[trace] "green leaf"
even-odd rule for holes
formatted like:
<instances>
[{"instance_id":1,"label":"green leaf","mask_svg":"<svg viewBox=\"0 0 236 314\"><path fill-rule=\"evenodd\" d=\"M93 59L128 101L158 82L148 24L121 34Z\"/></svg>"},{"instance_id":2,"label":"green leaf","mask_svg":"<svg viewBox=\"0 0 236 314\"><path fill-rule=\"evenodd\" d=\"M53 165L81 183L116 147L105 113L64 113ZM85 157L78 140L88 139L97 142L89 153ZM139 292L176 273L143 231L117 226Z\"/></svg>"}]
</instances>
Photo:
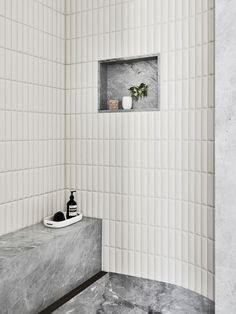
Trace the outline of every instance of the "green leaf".
<instances>
[{"instance_id":1,"label":"green leaf","mask_svg":"<svg viewBox=\"0 0 236 314\"><path fill-rule=\"evenodd\" d=\"M140 100L138 99L140 98L147 97L148 93L148 85L144 83L139 84L141 85L136 86L132 86L128 89L132 98L136 101Z\"/></svg>"}]
</instances>

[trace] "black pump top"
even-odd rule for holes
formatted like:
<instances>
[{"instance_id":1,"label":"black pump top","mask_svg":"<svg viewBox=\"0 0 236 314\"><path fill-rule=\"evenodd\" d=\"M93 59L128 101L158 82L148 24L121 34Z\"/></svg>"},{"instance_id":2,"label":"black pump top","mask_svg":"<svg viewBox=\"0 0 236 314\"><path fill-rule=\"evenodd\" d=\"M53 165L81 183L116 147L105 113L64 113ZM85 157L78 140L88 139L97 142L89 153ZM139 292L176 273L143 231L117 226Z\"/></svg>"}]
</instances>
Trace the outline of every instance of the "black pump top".
<instances>
[{"instance_id":1,"label":"black pump top","mask_svg":"<svg viewBox=\"0 0 236 314\"><path fill-rule=\"evenodd\" d=\"M71 191L70 200L74 200L74 196L73 193L77 192L75 191Z\"/></svg>"}]
</instances>

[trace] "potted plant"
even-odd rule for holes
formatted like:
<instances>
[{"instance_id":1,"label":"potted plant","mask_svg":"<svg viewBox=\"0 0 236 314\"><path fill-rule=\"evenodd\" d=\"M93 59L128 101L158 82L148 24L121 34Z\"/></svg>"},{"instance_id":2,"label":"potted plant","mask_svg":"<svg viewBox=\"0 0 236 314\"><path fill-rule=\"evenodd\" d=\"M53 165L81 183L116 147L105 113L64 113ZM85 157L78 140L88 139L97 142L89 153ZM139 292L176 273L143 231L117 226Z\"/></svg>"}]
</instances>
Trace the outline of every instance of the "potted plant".
<instances>
[{"instance_id":1,"label":"potted plant","mask_svg":"<svg viewBox=\"0 0 236 314\"><path fill-rule=\"evenodd\" d=\"M133 86L128 89L130 93L130 96L124 96L122 99L122 105L123 109L128 110L132 108L132 98L134 101L138 101L140 98L147 97L148 91L148 85L144 83L139 84L141 85Z\"/></svg>"},{"instance_id":2,"label":"potted plant","mask_svg":"<svg viewBox=\"0 0 236 314\"><path fill-rule=\"evenodd\" d=\"M148 93L148 85L144 83L139 84L141 85L133 86L128 89L132 98L133 99L135 100L133 101L138 101L140 98L147 97Z\"/></svg>"}]
</instances>

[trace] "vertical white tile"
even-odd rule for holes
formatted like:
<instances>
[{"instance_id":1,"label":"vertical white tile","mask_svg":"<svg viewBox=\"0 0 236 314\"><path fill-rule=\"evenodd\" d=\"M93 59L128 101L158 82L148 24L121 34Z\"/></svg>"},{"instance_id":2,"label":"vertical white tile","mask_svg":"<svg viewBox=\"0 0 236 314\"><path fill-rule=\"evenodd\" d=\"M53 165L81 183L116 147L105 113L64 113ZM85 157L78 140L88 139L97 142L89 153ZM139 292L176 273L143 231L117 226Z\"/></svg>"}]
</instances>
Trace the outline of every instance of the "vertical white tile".
<instances>
[{"instance_id":1,"label":"vertical white tile","mask_svg":"<svg viewBox=\"0 0 236 314\"><path fill-rule=\"evenodd\" d=\"M213 239L214 201L213 197L214 181L214 63L214 20L213 1L174 0L134 1L73 1L55 3L55 8L63 13L67 12L66 19L44 4L29 4L27 9L12 7L11 1L0 1L0 149L6 152L0 166L0 180L4 189L0 195L0 214L7 226L1 226L0 233L8 232L38 221L64 201L66 184L68 189L75 187L80 190L81 208L87 215L106 218L103 224L103 269L168 281L188 287L209 297L213 297ZM97 114L97 59L131 56L161 52L161 113ZM22 220L10 225L10 217L15 211L19 213L25 209ZM8 217L3 216L5 202L13 201ZM64 130L66 130L66 168L64 164ZM9 192L11 179L14 180L12 199ZM32 200L19 203L21 198L32 196ZM64 88L66 88L66 113L65 108ZM18 20L18 28L11 18ZM64 179L64 166L67 170ZM50 192L59 189L58 193ZM18 144L13 146L12 140Z\"/></svg>"}]
</instances>

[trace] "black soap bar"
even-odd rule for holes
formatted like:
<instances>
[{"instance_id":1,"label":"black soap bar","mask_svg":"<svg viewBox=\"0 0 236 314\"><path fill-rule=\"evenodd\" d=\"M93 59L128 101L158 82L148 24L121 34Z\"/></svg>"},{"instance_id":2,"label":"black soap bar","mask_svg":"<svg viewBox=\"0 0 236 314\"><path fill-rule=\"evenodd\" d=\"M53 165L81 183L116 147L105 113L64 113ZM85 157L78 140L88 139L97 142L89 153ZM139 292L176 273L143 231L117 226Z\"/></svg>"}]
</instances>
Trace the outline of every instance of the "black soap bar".
<instances>
[{"instance_id":1,"label":"black soap bar","mask_svg":"<svg viewBox=\"0 0 236 314\"><path fill-rule=\"evenodd\" d=\"M60 221L64 221L65 220L65 216L63 212L59 211L55 213L53 219L53 221L59 222Z\"/></svg>"}]
</instances>

